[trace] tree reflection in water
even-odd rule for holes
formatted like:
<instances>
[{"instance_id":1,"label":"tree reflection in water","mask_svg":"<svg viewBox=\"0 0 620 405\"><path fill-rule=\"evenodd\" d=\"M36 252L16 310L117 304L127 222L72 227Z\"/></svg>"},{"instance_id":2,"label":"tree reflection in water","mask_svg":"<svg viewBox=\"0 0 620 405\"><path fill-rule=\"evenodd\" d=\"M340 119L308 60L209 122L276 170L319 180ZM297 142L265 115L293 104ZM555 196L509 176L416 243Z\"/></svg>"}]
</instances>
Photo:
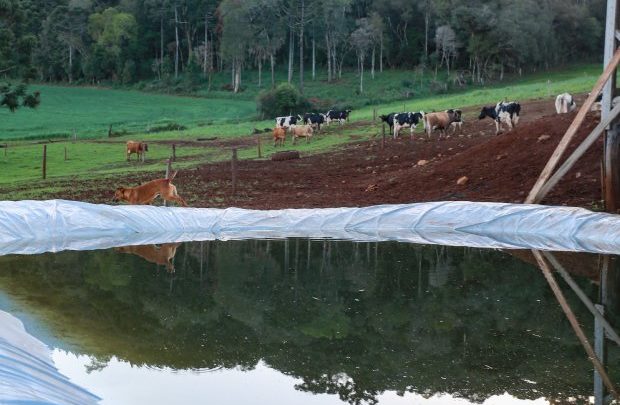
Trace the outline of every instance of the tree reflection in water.
<instances>
[{"instance_id":1,"label":"tree reflection in water","mask_svg":"<svg viewBox=\"0 0 620 405\"><path fill-rule=\"evenodd\" d=\"M592 367L538 268L506 252L393 243L367 243L295 240L282 241L240 241L189 243L163 250L161 246L90 252L66 252L54 255L1 257L0 287L33 314L40 316L76 353L93 356L98 368L113 356L139 366L144 365L177 369L252 368L262 359L270 367L303 380L297 389L320 393L333 393L349 403L375 403L377 395L387 390L419 393L429 397L439 392L478 401L507 392L519 398L582 399L592 395ZM589 313L572 294L565 294L588 333L592 333ZM598 285L586 277L575 277L588 296L597 297ZM609 347L609 364L619 359L616 347ZM159 265L173 264L174 274L159 270ZM612 381L618 381L617 370L611 370Z\"/></svg>"}]
</instances>

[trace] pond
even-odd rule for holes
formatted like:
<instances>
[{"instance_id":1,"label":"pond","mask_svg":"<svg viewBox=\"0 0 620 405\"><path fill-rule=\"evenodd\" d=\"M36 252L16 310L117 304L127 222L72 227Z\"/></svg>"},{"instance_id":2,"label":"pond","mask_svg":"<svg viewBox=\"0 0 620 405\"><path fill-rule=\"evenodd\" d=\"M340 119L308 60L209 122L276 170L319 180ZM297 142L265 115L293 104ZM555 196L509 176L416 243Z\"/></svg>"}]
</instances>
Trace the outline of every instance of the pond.
<instances>
[{"instance_id":1,"label":"pond","mask_svg":"<svg viewBox=\"0 0 620 405\"><path fill-rule=\"evenodd\" d=\"M102 398L101 404L225 403L230 404L425 404L585 402L593 396L593 367L530 252L416 245L392 242L372 243L298 239L279 240L221 241L168 244L27 256L0 256L0 308L23 321L27 331L50 347L56 368L74 383ZM599 256L561 253L556 256L591 301L600 301ZM594 318L569 287L556 276L568 301L591 342L594 338ZM607 359L611 381L620 381L620 353L616 344L608 344ZM606 315L612 324L617 324L618 295L609 293Z\"/></svg>"}]
</instances>

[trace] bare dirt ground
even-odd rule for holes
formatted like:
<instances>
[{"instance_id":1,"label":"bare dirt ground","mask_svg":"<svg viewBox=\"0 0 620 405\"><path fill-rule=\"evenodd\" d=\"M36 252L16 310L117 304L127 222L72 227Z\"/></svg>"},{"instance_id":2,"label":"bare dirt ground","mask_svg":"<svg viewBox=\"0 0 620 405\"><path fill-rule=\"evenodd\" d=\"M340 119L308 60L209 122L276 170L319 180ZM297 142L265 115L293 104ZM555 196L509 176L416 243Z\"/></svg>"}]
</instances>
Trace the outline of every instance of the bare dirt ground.
<instances>
[{"instance_id":1,"label":"bare dirt ground","mask_svg":"<svg viewBox=\"0 0 620 405\"><path fill-rule=\"evenodd\" d=\"M230 162L207 164L194 169L181 171L174 182L181 194L195 207L226 207L231 206L266 209L310 207L363 206L375 204L454 200L522 202L573 118L575 113L556 116L552 99L522 102L521 122L515 130L494 136L495 124L489 119L478 121L477 116L479 109L466 110L462 135L453 135L446 139L438 139L438 134L429 140L423 134L416 134L414 141L410 140L406 129L397 141L387 137L384 149L380 138L353 143L332 152L303 157L297 160L275 162L268 160L245 160L238 163L237 194L232 195ZM543 203L597 208L600 203L600 161L602 154L602 140L599 140L549 195ZM62 198L109 203L115 186L136 185L151 179L153 175L148 173L137 177L81 182L77 188L50 193L46 198ZM591 113L572 143L570 153L598 123L598 117ZM470 180L464 185L457 185L457 179L465 175ZM233 145L243 145L243 139L238 139ZM419 160L426 160L427 164L419 165Z\"/></svg>"}]
</instances>

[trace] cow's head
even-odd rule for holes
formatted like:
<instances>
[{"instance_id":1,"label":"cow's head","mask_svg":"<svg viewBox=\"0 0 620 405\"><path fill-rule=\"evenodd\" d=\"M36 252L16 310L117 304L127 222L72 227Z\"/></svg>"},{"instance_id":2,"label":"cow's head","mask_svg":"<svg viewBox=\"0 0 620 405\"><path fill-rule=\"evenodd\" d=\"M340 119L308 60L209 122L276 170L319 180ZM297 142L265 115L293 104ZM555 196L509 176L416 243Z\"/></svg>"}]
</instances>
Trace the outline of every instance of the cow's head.
<instances>
[{"instance_id":1,"label":"cow's head","mask_svg":"<svg viewBox=\"0 0 620 405\"><path fill-rule=\"evenodd\" d=\"M389 115L380 115L379 118L384 122L388 122L389 118Z\"/></svg>"},{"instance_id":2,"label":"cow's head","mask_svg":"<svg viewBox=\"0 0 620 405\"><path fill-rule=\"evenodd\" d=\"M143 151L148 152L148 144L146 143L142 143L142 147Z\"/></svg>"},{"instance_id":3,"label":"cow's head","mask_svg":"<svg viewBox=\"0 0 620 405\"><path fill-rule=\"evenodd\" d=\"M490 107L487 106L483 107L478 118L481 119L485 119L483 118L488 117L494 119L496 118L496 116L495 107Z\"/></svg>"}]
</instances>

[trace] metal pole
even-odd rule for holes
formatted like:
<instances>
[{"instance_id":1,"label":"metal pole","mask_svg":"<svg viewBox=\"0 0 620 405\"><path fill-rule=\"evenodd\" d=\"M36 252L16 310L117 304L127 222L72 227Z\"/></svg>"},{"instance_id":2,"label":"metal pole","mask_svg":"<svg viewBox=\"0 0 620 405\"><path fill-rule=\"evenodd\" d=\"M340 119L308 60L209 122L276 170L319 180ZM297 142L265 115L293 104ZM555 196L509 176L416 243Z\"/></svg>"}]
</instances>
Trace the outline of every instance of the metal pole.
<instances>
[{"instance_id":1,"label":"metal pole","mask_svg":"<svg viewBox=\"0 0 620 405\"><path fill-rule=\"evenodd\" d=\"M604 199L605 201L605 209L610 212L615 213L620 207L620 164L618 153L620 153L620 130L614 121L610 126L605 135L604 146L604 183L603 187L605 191ZM616 40L617 14L618 14L617 0L607 0L604 57L604 63L608 63L611 59L617 47ZM616 87L616 70L610 79L603 88L603 95L601 103L601 120L605 120L608 116L610 112Z\"/></svg>"}]
</instances>

